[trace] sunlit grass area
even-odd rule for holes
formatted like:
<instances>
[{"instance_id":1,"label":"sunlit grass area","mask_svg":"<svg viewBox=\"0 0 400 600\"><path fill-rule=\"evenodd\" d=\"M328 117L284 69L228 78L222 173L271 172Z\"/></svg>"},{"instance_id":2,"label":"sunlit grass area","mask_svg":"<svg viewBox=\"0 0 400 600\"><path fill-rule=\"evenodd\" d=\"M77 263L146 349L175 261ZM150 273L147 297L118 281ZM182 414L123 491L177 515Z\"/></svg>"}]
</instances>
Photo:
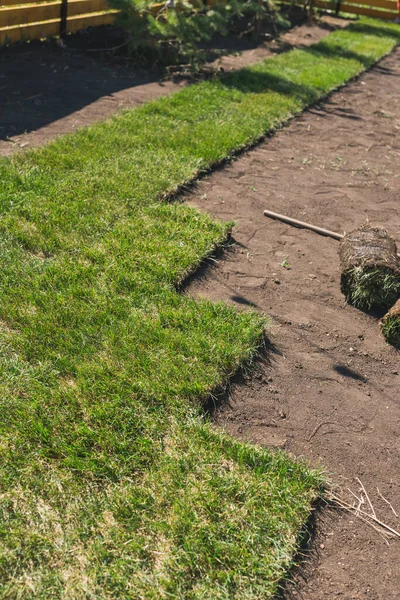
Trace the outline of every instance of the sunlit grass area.
<instances>
[{"instance_id":1,"label":"sunlit grass area","mask_svg":"<svg viewBox=\"0 0 400 600\"><path fill-rule=\"evenodd\" d=\"M320 476L289 456L240 443L213 429L202 417L201 404L215 389L222 387L240 366L252 363L269 320L253 311L240 311L222 304L194 300L178 292L177 285L226 239L232 225L215 221L208 216L167 198L214 164L229 157L360 72L391 50L400 41L400 27L365 20L330 36L315 46L287 53L216 80L204 82L61 139L45 148L0 161L0 320L1 363L0 592L1 598L136 599L271 599L292 562L311 504L320 492Z\"/></svg>"}]
</instances>

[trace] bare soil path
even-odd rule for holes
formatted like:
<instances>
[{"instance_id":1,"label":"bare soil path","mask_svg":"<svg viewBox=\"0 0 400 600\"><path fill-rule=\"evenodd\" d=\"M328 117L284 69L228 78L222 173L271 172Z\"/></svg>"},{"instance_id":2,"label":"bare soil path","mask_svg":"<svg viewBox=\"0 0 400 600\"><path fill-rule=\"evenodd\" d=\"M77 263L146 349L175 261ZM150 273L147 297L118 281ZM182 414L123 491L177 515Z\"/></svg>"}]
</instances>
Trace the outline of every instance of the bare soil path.
<instances>
[{"instance_id":1,"label":"bare soil path","mask_svg":"<svg viewBox=\"0 0 400 600\"><path fill-rule=\"evenodd\" d=\"M186 293L258 308L272 316L270 364L261 365L258 371L234 388L228 403L216 413L216 423L236 437L263 445L280 447L305 458L313 465L323 465L338 486L358 492L360 478L382 519L399 530L400 521L378 494L377 487L400 515L400 353L386 344L380 334L377 319L345 304L339 288L338 242L263 217L265 207L336 231L350 230L369 218L371 222L388 228L400 244L400 48L359 79L331 96L329 100L292 121L290 125L234 162L200 182L187 201L223 219L238 222L232 233L237 243L187 287ZM372 529L351 515L325 510L317 517L317 534L307 559L285 592L285 598L309 600L340 598L347 600L394 600L400 598L400 540L392 540L389 545Z\"/></svg>"},{"instance_id":2,"label":"bare soil path","mask_svg":"<svg viewBox=\"0 0 400 600\"><path fill-rule=\"evenodd\" d=\"M125 67L105 60L105 56L86 47L92 39L78 35L67 38L67 48L62 49L51 43L34 43L0 49L0 155L7 155L43 144L61 135L73 132L78 128L108 118L122 109L134 107L142 103L178 90L187 82L160 81L160 73ZM295 27L282 36L280 40L267 42L255 48L248 42L237 42L240 53L234 52L222 58L221 65L226 71L240 68L293 47L315 43L327 35L335 28L346 26L346 21L327 16L318 24L304 24ZM97 47L102 46L101 31L94 31L92 35L97 35ZM102 35L108 35L106 30Z\"/></svg>"}]
</instances>

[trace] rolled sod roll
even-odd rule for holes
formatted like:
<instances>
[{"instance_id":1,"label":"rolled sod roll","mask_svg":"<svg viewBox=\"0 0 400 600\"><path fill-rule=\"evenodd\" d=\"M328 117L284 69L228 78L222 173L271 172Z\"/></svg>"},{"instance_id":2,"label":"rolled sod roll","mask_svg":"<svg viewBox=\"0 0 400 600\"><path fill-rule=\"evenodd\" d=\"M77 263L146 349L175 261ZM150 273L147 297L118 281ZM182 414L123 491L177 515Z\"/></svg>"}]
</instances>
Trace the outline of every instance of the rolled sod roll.
<instances>
[{"instance_id":1,"label":"rolled sod roll","mask_svg":"<svg viewBox=\"0 0 400 600\"><path fill-rule=\"evenodd\" d=\"M381 322L381 329L384 336L387 342L397 347L400 347L400 298L383 318Z\"/></svg>"},{"instance_id":2,"label":"rolled sod roll","mask_svg":"<svg viewBox=\"0 0 400 600\"><path fill-rule=\"evenodd\" d=\"M396 243L386 230L368 225L364 225L359 228L345 235L340 243L339 252L341 267L341 289L348 302L360 308L383 307L392 306L400 296L400 263L397 253Z\"/></svg>"}]
</instances>

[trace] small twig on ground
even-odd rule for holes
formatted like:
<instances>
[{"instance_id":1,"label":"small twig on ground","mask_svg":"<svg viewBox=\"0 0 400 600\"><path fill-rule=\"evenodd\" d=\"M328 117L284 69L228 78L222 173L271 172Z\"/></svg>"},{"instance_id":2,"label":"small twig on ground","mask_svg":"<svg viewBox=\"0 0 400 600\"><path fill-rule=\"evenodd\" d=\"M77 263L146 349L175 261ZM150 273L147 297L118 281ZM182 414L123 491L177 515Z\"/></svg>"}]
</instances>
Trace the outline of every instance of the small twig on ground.
<instances>
[{"instance_id":1,"label":"small twig on ground","mask_svg":"<svg viewBox=\"0 0 400 600\"><path fill-rule=\"evenodd\" d=\"M389 547L389 542L387 538L387 537L392 538L392 534L388 533L385 531L380 527L375 525L362 516L358 514L356 517L360 519L375 530ZM345 509L349 512L351 512L350 509Z\"/></svg>"},{"instance_id":2,"label":"small twig on ground","mask_svg":"<svg viewBox=\"0 0 400 600\"><path fill-rule=\"evenodd\" d=\"M39 93L28 97L23 100L25 101L32 100L42 96L43 94L44 93Z\"/></svg>"},{"instance_id":3,"label":"small twig on ground","mask_svg":"<svg viewBox=\"0 0 400 600\"><path fill-rule=\"evenodd\" d=\"M365 522L377 531L385 541L388 544L387 540L384 536L392 537L392 535L384 530L380 527L373 524L367 518L363 517L360 513L360 506L364 503L364 499L361 495L361 499L355 494L348 488L347 488L349 492L353 495L358 502L358 506L356 507L349 504L340 502L336 499L334 500L342 509L346 510L351 513L355 513L355 516Z\"/></svg>"},{"instance_id":4,"label":"small twig on ground","mask_svg":"<svg viewBox=\"0 0 400 600\"><path fill-rule=\"evenodd\" d=\"M359 516L359 512L362 505L365 504L364 497L361 495L359 499L348 487L348 489L356 499L358 503L357 507L355 507L355 508L357 515L358 516Z\"/></svg>"},{"instance_id":5,"label":"small twig on ground","mask_svg":"<svg viewBox=\"0 0 400 600\"><path fill-rule=\"evenodd\" d=\"M362 498L361 499L349 488L347 488L347 489L359 503L360 504L364 503L364 502Z\"/></svg>"},{"instance_id":6,"label":"small twig on ground","mask_svg":"<svg viewBox=\"0 0 400 600\"><path fill-rule=\"evenodd\" d=\"M360 515L368 520L369 519L381 527L389 537L394 536L400 538L400 533L379 519L375 516L360 509L356 509L355 507L344 500L332 492L328 493L328 498L335 503L341 508L350 512L354 514L360 519ZM371 526L374 524L369 521L368 522Z\"/></svg>"},{"instance_id":7,"label":"small twig on ground","mask_svg":"<svg viewBox=\"0 0 400 600\"><path fill-rule=\"evenodd\" d=\"M388 504L396 518L400 518L399 517L397 513L390 502L382 495L378 487L377 486L377 491L379 496L384 500L384 502Z\"/></svg>"},{"instance_id":8,"label":"small twig on ground","mask_svg":"<svg viewBox=\"0 0 400 600\"><path fill-rule=\"evenodd\" d=\"M131 40L130 38L128 39L122 43L116 46L108 48L95 48L91 49L91 48L86 49L87 52L109 52L117 50L127 45L128 45Z\"/></svg>"},{"instance_id":9,"label":"small twig on ground","mask_svg":"<svg viewBox=\"0 0 400 600\"><path fill-rule=\"evenodd\" d=\"M359 478L356 478L359 483L360 484L363 491L370 507L372 515L375 517L376 517L376 513L374 508L368 495L364 486Z\"/></svg>"},{"instance_id":10,"label":"small twig on ground","mask_svg":"<svg viewBox=\"0 0 400 600\"><path fill-rule=\"evenodd\" d=\"M318 431L322 426L332 424L332 425L336 423L333 422L327 421L325 421L318 424L317 425L314 429L310 435L307 439L307 440L309 443L314 436L315 436Z\"/></svg>"}]
</instances>

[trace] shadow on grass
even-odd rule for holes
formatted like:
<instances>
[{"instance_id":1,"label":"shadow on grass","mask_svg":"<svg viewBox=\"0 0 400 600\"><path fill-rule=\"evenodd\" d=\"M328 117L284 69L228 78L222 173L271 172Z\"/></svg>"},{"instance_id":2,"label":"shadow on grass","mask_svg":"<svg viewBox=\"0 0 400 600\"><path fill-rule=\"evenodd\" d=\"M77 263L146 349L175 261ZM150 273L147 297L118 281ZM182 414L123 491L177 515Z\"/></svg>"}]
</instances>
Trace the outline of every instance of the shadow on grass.
<instances>
[{"instance_id":1,"label":"shadow on grass","mask_svg":"<svg viewBox=\"0 0 400 600\"><path fill-rule=\"evenodd\" d=\"M361 33L368 35L373 35L379 37L392 37L396 41L400 43L400 28L390 27L385 27L385 24L381 21L379 21L379 27L372 24L360 22L361 23L351 23L348 28L349 31L353 31Z\"/></svg>"},{"instance_id":2,"label":"shadow on grass","mask_svg":"<svg viewBox=\"0 0 400 600\"><path fill-rule=\"evenodd\" d=\"M275 92L285 96L297 98L305 105L313 103L320 97L320 92L314 87L301 85L282 77L269 73L253 70L244 70L244 69L235 73L231 73L221 78L221 83L228 88L234 88L244 93L249 93L260 94L269 91Z\"/></svg>"},{"instance_id":3,"label":"shadow on grass","mask_svg":"<svg viewBox=\"0 0 400 600\"><path fill-rule=\"evenodd\" d=\"M235 73L231 73L221 78L221 83L226 86L234 88L244 93L263 93L270 91L295 98L301 102L304 107L315 105L321 98L321 90L312 86L305 86L276 75L255 70L242 70ZM376 65L375 60L355 52L344 49L339 45L332 45L323 41L313 46L302 48L302 51L317 57L326 58L340 58L357 61L366 69L375 65L376 69L384 74L396 75L392 70ZM337 108L335 112L339 116L352 120L361 120L360 116L350 109ZM364 31L375 34L380 29L361 24L357 26L357 31ZM400 43L400 33L393 32L393 38ZM318 112L328 113L322 105L318 105Z\"/></svg>"},{"instance_id":4,"label":"shadow on grass","mask_svg":"<svg viewBox=\"0 0 400 600\"><path fill-rule=\"evenodd\" d=\"M324 58L329 58L333 59L338 58L350 60L354 60L362 64L366 69L376 62L373 58L371 58L360 54L356 52L344 49L338 44L333 45L323 41L313 46L308 47L301 49L305 52L314 56Z\"/></svg>"},{"instance_id":5,"label":"shadow on grass","mask_svg":"<svg viewBox=\"0 0 400 600\"><path fill-rule=\"evenodd\" d=\"M323 40L302 50L314 55L329 58L341 58L359 61L366 69L377 62L373 59L341 47L340 43L336 44L329 43L329 40ZM400 28L397 29L384 26L384 23L378 27L365 23L352 23L347 27L347 31L357 32L366 35L371 35L382 38L392 38L395 42L400 43Z\"/></svg>"},{"instance_id":6,"label":"shadow on grass","mask_svg":"<svg viewBox=\"0 0 400 600\"><path fill-rule=\"evenodd\" d=\"M299 99L305 106L315 103L320 97L322 91L315 87L302 85L275 74L262 72L255 69L242 69L242 70L222 76L221 83L227 87L235 88L244 93L263 93L270 91ZM311 46L302 47L301 51L319 58L344 59L358 62L366 69L377 63L375 59L344 48L339 43L333 44L323 40ZM370 34L381 37L390 37L395 41L400 43L400 31L395 30L382 26L382 29L369 24L355 23L349 25L348 29L361 33Z\"/></svg>"}]
</instances>

